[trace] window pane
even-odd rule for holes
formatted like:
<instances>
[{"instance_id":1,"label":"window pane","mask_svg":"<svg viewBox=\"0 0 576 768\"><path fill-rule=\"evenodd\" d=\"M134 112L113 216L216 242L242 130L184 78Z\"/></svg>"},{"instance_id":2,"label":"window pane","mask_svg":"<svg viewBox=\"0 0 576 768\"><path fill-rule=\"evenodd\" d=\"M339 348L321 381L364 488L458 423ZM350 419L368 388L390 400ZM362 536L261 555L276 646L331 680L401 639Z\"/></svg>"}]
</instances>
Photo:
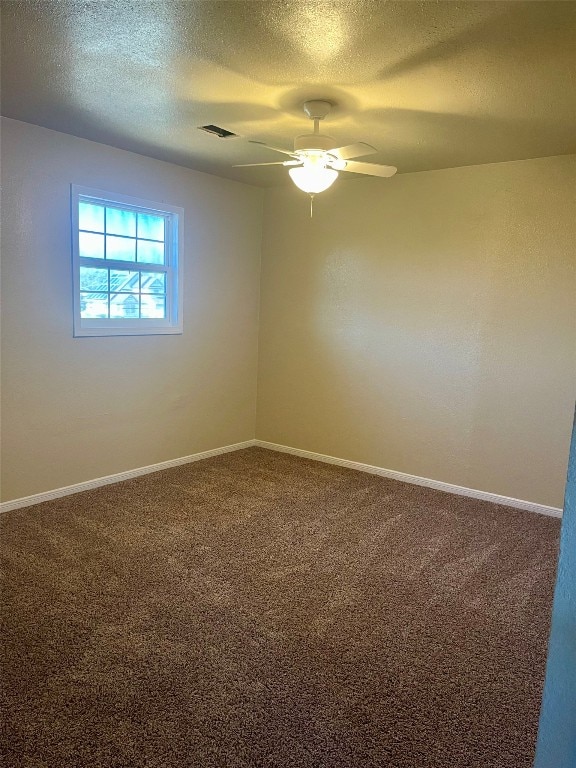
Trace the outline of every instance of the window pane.
<instances>
[{"instance_id":1,"label":"window pane","mask_svg":"<svg viewBox=\"0 0 576 768\"><path fill-rule=\"evenodd\" d=\"M139 299L138 295L122 293L117 293L115 294L111 294L110 303L110 316L114 318L139 318Z\"/></svg>"},{"instance_id":2,"label":"window pane","mask_svg":"<svg viewBox=\"0 0 576 768\"><path fill-rule=\"evenodd\" d=\"M142 292L151 293L166 293L166 276L164 273L150 272L143 272L141 274L141 288Z\"/></svg>"},{"instance_id":3,"label":"window pane","mask_svg":"<svg viewBox=\"0 0 576 768\"><path fill-rule=\"evenodd\" d=\"M116 270L112 269L110 272L110 291L133 292L139 293L139 272L126 270Z\"/></svg>"},{"instance_id":4,"label":"window pane","mask_svg":"<svg viewBox=\"0 0 576 768\"><path fill-rule=\"evenodd\" d=\"M138 240L138 261L146 263L161 264L165 264L164 249L164 243L158 243Z\"/></svg>"},{"instance_id":5,"label":"window pane","mask_svg":"<svg viewBox=\"0 0 576 768\"><path fill-rule=\"evenodd\" d=\"M132 211L126 211L115 208L106 208L106 233L120 235L135 237L136 233L136 213Z\"/></svg>"},{"instance_id":6,"label":"window pane","mask_svg":"<svg viewBox=\"0 0 576 768\"><path fill-rule=\"evenodd\" d=\"M106 269L80 267L80 289L83 291L99 292L108 291L108 270Z\"/></svg>"},{"instance_id":7,"label":"window pane","mask_svg":"<svg viewBox=\"0 0 576 768\"><path fill-rule=\"evenodd\" d=\"M153 240L164 241L165 237L164 230L164 218L160 216L156 216L151 214L146 214L138 213L138 238L145 238Z\"/></svg>"},{"instance_id":8,"label":"window pane","mask_svg":"<svg viewBox=\"0 0 576 768\"><path fill-rule=\"evenodd\" d=\"M100 258L104 259L104 236L102 235L79 232L79 254L81 257Z\"/></svg>"},{"instance_id":9,"label":"window pane","mask_svg":"<svg viewBox=\"0 0 576 768\"><path fill-rule=\"evenodd\" d=\"M166 333L182 333L182 326L178 296L179 267L178 242L181 228L180 209L165 205L71 184L73 222L76 226L73 236L74 336L97 336Z\"/></svg>"},{"instance_id":10,"label":"window pane","mask_svg":"<svg viewBox=\"0 0 576 768\"><path fill-rule=\"evenodd\" d=\"M108 259L112 259L128 261L135 261L136 249L135 251L136 240L128 238L110 236L106 236L106 256Z\"/></svg>"},{"instance_id":11,"label":"window pane","mask_svg":"<svg viewBox=\"0 0 576 768\"><path fill-rule=\"evenodd\" d=\"M85 202L79 202L79 228L85 230L90 230L100 232L104 232L104 206Z\"/></svg>"},{"instance_id":12,"label":"window pane","mask_svg":"<svg viewBox=\"0 0 576 768\"><path fill-rule=\"evenodd\" d=\"M82 292L80 294L80 300L81 318L108 318L108 293Z\"/></svg>"},{"instance_id":13,"label":"window pane","mask_svg":"<svg viewBox=\"0 0 576 768\"><path fill-rule=\"evenodd\" d=\"M160 318L164 319L166 315L165 304L165 295L151 295L141 294L141 318Z\"/></svg>"}]
</instances>

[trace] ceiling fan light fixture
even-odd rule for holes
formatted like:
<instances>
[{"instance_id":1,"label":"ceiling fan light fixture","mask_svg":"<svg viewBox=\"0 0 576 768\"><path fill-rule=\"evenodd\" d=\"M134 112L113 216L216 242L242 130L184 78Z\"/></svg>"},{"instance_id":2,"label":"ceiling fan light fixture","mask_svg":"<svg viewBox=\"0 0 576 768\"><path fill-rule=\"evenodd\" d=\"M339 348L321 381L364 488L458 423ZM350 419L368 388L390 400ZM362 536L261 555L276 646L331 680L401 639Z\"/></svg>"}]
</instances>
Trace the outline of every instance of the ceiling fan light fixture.
<instances>
[{"instance_id":1,"label":"ceiling fan light fixture","mask_svg":"<svg viewBox=\"0 0 576 768\"><path fill-rule=\"evenodd\" d=\"M297 187L311 196L324 191L330 187L338 177L340 171L379 177L391 177L398 171L395 167L356 161L352 159L378 152L374 147L363 142L339 146L334 138L320 133L319 122L326 117L332 105L330 101L318 100L304 102L304 111L314 124L314 133L297 136L294 141L294 150L292 151L253 140L252 143L260 144L284 155L288 155L292 159L284 161L240 164L234 167L269 165L296 166L288 170L290 176Z\"/></svg>"},{"instance_id":2,"label":"ceiling fan light fixture","mask_svg":"<svg viewBox=\"0 0 576 768\"><path fill-rule=\"evenodd\" d=\"M308 194L316 194L324 191L331 186L338 176L338 171L318 165L306 165L289 169L290 176L297 187Z\"/></svg>"}]
</instances>

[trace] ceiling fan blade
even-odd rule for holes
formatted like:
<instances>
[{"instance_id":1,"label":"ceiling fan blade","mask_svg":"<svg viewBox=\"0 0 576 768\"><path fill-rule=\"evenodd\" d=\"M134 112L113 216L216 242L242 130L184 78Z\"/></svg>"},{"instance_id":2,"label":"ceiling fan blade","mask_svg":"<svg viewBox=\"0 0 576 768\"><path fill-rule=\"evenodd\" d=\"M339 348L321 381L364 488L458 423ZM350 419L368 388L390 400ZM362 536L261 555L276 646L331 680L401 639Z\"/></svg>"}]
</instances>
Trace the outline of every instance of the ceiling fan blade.
<instances>
[{"instance_id":1,"label":"ceiling fan blade","mask_svg":"<svg viewBox=\"0 0 576 768\"><path fill-rule=\"evenodd\" d=\"M357 173L381 177L392 177L397 171L397 167L375 164L352 161L347 161L344 171Z\"/></svg>"},{"instance_id":2,"label":"ceiling fan blade","mask_svg":"<svg viewBox=\"0 0 576 768\"><path fill-rule=\"evenodd\" d=\"M301 164L301 161L295 160L288 160L286 161L282 161L259 163L235 164L231 167L247 167L264 166L279 165L288 166L297 165Z\"/></svg>"},{"instance_id":3,"label":"ceiling fan blade","mask_svg":"<svg viewBox=\"0 0 576 768\"><path fill-rule=\"evenodd\" d=\"M345 160L351 158L363 156L377 152L377 149L366 143L360 142L357 143L329 150L329 154L333 155L340 159Z\"/></svg>"},{"instance_id":4,"label":"ceiling fan blade","mask_svg":"<svg viewBox=\"0 0 576 768\"><path fill-rule=\"evenodd\" d=\"M249 140L249 143L257 144L265 147L274 151L278 152L294 157L295 153L292 151L285 150L285 149L269 145L264 142L253 140Z\"/></svg>"}]
</instances>

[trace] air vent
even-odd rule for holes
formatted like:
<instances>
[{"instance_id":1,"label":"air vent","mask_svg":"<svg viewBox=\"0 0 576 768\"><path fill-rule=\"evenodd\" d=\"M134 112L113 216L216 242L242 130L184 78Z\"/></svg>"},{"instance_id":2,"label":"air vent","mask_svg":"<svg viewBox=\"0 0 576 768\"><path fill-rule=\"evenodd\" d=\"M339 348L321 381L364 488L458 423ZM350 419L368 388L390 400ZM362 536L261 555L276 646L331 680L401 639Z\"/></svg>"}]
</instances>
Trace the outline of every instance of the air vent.
<instances>
[{"instance_id":1,"label":"air vent","mask_svg":"<svg viewBox=\"0 0 576 768\"><path fill-rule=\"evenodd\" d=\"M237 135L227 130L222 128L215 125L207 125L201 126L198 129L217 136L221 138L225 138L236 137Z\"/></svg>"}]
</instances>

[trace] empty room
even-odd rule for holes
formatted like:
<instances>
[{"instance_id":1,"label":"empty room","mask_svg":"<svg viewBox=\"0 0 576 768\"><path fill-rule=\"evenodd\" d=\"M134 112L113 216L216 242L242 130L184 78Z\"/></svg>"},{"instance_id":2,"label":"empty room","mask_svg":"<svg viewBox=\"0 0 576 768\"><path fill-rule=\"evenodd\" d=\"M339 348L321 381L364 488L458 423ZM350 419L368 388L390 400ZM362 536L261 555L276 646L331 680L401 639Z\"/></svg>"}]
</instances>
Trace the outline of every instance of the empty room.
<instances>
[{"instance_id":1,"label":"empty room","mask_svg":"<svg viewBox=\"0 0 576 768\"><path fill-rule=\"evenodd\" d=\"M1 0L1 53L2 459L0 500L2 765L18 768L576 768L576 437L572 439L576 385L576 3L329 0Z\"/></svg>"}]
</instances>

